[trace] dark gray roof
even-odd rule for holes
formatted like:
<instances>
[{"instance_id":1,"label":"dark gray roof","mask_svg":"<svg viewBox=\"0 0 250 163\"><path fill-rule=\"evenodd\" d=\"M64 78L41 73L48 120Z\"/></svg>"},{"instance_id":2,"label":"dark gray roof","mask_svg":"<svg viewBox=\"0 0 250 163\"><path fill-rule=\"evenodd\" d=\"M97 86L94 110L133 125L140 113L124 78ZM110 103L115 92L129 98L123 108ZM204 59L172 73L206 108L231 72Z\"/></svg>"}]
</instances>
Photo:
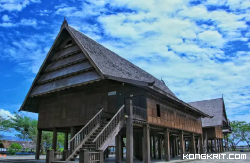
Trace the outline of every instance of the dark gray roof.
<instances>
[{"instance_id":1,"label":"dark gray roof","mask_svg":"<svg viewBox=\"0 0 250 163\"><path fill-rule=\"evenodd\" d=\"M21 145L23 149L36 149L36 143L32 141L16 141L2 140L3 147L7 149L10 148L11 144L13 143L17 143Z\"/></svg>"},{"instance_id":2,"label":"dark gray roof","mask_svg":"<svg viewBox=\"0 0 250 163\"><path fill-rule=\"evenodd\" d=\"M147 83L151 83L155 82L154 86L169 94L173 96L175 96L173 92L161 81L145 71L128 61L110 50L106 48L100 44L86 36L80 32L69 26L69 30L70 30L81 45L89 55L89 56L98 68L102 73L102 74L114 77L133 80L138 81L146 82Z\"/></svg>"},{"instance_id":3,"label":"dark gray roof","mask_svg":"<svg viewBox=\"0 0 250 163\"><path fill-rule=\"evenodd\" d=\"M193 102L187 103L194 107L207 114L213 116L213 118L202 118L202 127L217 126L222 126L222 123L226 118L223 116L224 104L223 98L220 98L216 99L206 100Z\"/></svg>"}]
</instances>

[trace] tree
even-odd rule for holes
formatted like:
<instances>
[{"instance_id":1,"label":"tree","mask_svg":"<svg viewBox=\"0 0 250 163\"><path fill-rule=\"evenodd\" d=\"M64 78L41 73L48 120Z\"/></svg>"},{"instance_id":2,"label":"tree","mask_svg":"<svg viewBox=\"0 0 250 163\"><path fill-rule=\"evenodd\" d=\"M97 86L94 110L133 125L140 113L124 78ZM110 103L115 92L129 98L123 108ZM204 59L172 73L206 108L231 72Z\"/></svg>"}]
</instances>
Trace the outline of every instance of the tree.
<instances>
[{"instance_id":1,"label":"tree","mask_svg":"<svg viewBox=\"0 0 250 163\"><path fill-rule=\"evenodd\" d=\"M18 113L14 112L14 117L12 117L5 123L5 127L13 129L19 133L14 136L16 136L25 140L31 140L35 142L36 144L37 140L37 124L38 124L37 120L31 118ZM44 153L44 149L46 151L52 147L52 142L53 134L54 133L45 131L42 133L41 148L41 152ZM58 137L57 147L58 151L64 144L64 137L62 133L58 133Z\"/></svg>"},{"instance_id":2,"label":"tree","mask_svg":"<svg viewBox=\"0 0 250 163\"><path fill-rule=\"evenodd\" d=\"M233 121L230 123L232 130L232 132L229 137L229 142L231 145L232 150L235 150L237 145L241 142L247 142L249 146L250 141L249 143L250 135L250 124L248 124L244 121Z\"/></svg>"}]
</instances>

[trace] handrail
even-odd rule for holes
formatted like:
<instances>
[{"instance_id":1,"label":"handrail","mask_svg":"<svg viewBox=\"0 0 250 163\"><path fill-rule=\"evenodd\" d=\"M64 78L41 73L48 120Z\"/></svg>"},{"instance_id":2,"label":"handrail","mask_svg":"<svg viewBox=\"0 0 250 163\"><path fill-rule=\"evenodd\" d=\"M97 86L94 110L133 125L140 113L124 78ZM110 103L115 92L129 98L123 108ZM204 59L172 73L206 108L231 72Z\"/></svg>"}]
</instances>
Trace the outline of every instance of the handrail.
<instances>
[{"instance_id":1,"label":"handrail","mask_svg":"<svg viewBox=\"0 0 250 163\"><path fill-rule=\"evenodd\" d=\"M121 106L121 107L113 117L109 122L102 130L96 137L92 142L94 143L104 131L113 121L121 111L124 107L124 105Z\"/></svg>"},{"instance_id":2,"label":"handrail","mask_svg":"<svg viewBox=\"0 0 250 163\"><path fill-rule=\"evenodd\" d=\"M76 134L72 137L74 138L72 138L67 142L69 143L79 134L93 121L103 110L103 107L89 122Z\"/></svg>"},{"instance_id":3,"label":"handrail","mask_svg":"<svg viewBox=\"0 0 250 163\"><path fill-rule=\"evenodd\" d=\"M102 118L102 114L103 108L102 108L81 130L75 135L72 138L68 143L70 147L70 154L66 160L67 161L74 156L74 155L81 146L89 137L100 125Z\"/></svg>"}]
</instances>

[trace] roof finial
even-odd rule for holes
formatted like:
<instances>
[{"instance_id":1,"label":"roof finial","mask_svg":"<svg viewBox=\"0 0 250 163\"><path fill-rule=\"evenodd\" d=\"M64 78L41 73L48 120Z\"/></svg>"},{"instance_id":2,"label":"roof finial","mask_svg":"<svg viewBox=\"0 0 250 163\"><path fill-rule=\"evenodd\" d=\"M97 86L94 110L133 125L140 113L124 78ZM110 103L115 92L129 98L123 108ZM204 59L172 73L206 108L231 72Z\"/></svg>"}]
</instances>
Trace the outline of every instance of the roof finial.
<instances>
[{"instance_id":1,"label":"roof finial","mask_svg":"<svg viewBox=\"0 0 250 163\"><path fill-rule=\"evenodd\" d=\"M66 16L64 16L64 21L66 21Z\"/></svg>"},{"instance_id":2,"label":"roof finial","mask_svg":"<svg viewBox=\"0 0 250 163\"><path fill-rule=\"evenodd\" d=\"M222 95L222 100L223 98L223 93Z\"/></svg>"},{"instance_id":3,"label":"roof finial","mask_svg":"<svg viewBox=\"0 0 250 163\"><path fill-rule=\"evenodd\" d=\"M64 18L63 24L62 22L61 28L62 30L65 26L69 26L68 25L66 18L66 15Z\"/></svg>"}]
</instances>

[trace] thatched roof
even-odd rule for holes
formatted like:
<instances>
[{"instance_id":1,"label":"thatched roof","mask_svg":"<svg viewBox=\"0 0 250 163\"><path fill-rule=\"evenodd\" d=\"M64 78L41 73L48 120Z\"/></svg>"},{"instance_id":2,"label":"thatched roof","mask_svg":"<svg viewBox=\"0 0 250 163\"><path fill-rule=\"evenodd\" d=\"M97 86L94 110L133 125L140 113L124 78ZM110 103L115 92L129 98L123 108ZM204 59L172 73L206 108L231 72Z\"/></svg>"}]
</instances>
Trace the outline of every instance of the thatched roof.
<instances>
[{"instance_id":1,"label":"thatched roof","mask_svg":"<svg viewBox=\"0 0 250 163\"><path fill-rule=\"evenodd\" d=\"M194 107L209 115L213 116L213 118L202 118L202 127L218 126L222 126L223 125L223 121L226 122L227 122L227 119L225 107L223 98L220 98L216 99L205 100L201 101L191 102L189 104Z\"/></svg>"},{"instance_id":2,"label":"thatched roof","mask_svg":"<svg viewBox=\"0 0 250 163\"><path fill-rule=\"evenodd\" d=\"M23 149L36 149L36 145L35 142L31 141L16 141L2 140L0 143L1 145L2 143L3 148L7 148L6 149L10 148L11 144L13 143L17 143L21 145Z\"/></svg>"}]
</instances>

